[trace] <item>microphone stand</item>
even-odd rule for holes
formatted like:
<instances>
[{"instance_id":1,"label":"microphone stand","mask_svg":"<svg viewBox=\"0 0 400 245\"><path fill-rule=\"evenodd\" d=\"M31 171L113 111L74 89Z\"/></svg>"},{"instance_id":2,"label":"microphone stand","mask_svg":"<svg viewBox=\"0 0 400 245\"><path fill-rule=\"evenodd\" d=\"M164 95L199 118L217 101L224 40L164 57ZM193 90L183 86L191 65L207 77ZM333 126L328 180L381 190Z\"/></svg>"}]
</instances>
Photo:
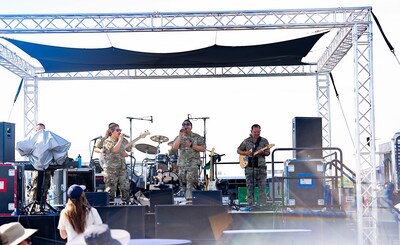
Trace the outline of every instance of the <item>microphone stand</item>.
<instances>
[{"instance_id":1,"label":"microphone stand","mask_svg":"<svg viewBox=\"0 0 400 245\"><path fill-rule=\"evenodd\" d=\"M146 117L138 117L140 118L132 117L127 117L125 118L129 119L130 129L130 135L131 139L133 137L132 132L132 121L133 119L138 120L151 121L152 124L153 122L153 116L144 116ZM131 181L133 181L133 174L134 170L133 159L135 160L135 165L136 163L136 159L134 156L133 151L132 149L129 155L130 160L131 176ZM130 185L130 194L132 191L132 185ZM146 181L145 184L144 188L146 189ZM150 117L150 119L148 118ZM146 176L145 177L146 179Z\"/></svg>"},{"instance_id":2,"label":"microphone stand","mask_svg":"<svg viewBox=\"0 0 400 245\"><path fill-rule=\"evenodd\" d=\"M96 167L93 160L94 151L96 143L96 139L93 143L93 146L91 150L90 159L90 163L89 168L93 168L92 169Z\"/></svg>"},{"instance_id":3,"label":"microphone stand","mask_svg":"<svg viewBox=\"0 0 400 245\"><path fill-rule=\"evenodd\" d=\"M195 120L202 119L203 121L204 126L202 127L204 128L203 133L204 141L206 146L207 146L206 141L206 132L207 134L206 127L206 120L211 118L209 117L197 117L195 118L190 116L192 115L188 114L188 120ZM204 160L203 158L203 163L204 169L203 168L204 181L206 178L206 171L205 166L207 163L207 156L206 152L207 151L203 152Z\"/></svg>"}]
</instances>

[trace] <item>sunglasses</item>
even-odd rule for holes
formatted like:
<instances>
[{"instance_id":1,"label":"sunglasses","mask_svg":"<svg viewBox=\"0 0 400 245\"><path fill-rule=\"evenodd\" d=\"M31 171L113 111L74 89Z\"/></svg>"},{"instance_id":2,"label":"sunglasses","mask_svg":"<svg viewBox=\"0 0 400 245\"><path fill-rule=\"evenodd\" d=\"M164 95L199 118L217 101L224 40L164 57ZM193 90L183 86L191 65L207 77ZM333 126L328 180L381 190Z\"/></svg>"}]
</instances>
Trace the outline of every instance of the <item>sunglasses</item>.
<instances>
[{"instance_id":1,"label":"sunglasses","mask_svg":"<svg viewBox=\"0 0 400 245\"><path fill-rule=\"evenodd\" d=\"M191 126L191 124L189 123L183 123L182 126Z\"/></svg>"},{"instance_id":2,"label":"sunglasses","mask_svg":"<svg viewBox=\"0 0 400 245\"><path fill-rule=\"evenodd\" d=\"M119 132L123 131L121 129L116 129L115 131Z\"/></svg>"}]
</instances>

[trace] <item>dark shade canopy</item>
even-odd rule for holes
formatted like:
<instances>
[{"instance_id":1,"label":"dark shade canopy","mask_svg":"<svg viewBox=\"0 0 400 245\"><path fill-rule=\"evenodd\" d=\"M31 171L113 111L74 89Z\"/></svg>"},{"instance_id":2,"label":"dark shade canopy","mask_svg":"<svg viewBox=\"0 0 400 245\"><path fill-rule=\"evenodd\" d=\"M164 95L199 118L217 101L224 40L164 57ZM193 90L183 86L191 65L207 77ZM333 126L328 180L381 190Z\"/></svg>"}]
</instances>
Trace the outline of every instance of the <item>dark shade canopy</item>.
<instances>
[{"instance_id":1,"label":"dark shade canopy","mask_svg":"<svg viewBox=\"0 0 400 245\"><path fill-rule=\"evenodd\" d=\"M301 59L306 56L315 44L325 33L320 33L314 35L286 41L268 44L248 46L223 46L215 45L208 47L190 51L170 53L153 53L139 52L120 49L114 47L93 49L73 48L60 47L27 42L8 38L4 38L21 49L41 63L47 73L92 71L103 70L138 69L159 68L187 68L210 67L265 66L294 65L304 65Z\"/></svg>"}]
</instances>

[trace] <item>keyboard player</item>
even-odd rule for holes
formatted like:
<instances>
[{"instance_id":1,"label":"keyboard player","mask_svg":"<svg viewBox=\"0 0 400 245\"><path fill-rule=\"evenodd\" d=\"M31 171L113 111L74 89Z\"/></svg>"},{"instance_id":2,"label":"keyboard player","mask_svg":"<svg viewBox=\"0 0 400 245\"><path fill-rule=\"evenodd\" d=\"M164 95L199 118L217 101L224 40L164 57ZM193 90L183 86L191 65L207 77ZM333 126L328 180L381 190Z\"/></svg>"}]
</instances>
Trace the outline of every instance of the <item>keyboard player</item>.
<instances>
[{"instance_id":1,"label":"keyboard player","mask_svg":"<svg viewBox=\"0 0 400 245\"><path fill-rule=\"evenodd\" d=\"M29 196L29 203L31 203L35 202L36 199L37 201L37 197L38 179L38 172L37 170L33 170L32 173L32 182L31 184L32 188L30 189ZM45 174L44 179L45 177L44 190L45 194L47 195L48 190L50 187L51 179L53 172L52 170L45 170ZM45 125L42 123L38 123L35 128L36 132L45 129Z\"/></svg>"}]
</instances>

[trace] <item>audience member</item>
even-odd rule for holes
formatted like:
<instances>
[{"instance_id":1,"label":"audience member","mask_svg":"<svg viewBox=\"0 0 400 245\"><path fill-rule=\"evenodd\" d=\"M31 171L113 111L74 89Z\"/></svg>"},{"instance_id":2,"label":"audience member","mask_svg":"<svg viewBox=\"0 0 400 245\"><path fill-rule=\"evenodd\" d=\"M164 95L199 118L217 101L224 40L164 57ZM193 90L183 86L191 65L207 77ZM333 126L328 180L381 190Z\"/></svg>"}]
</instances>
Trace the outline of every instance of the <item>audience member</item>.
<instances>
[{"instance_id":1,"label":"audience member","mask_svg":"<svg viewBox=\"0 0 400 245\"><path fill-rule=\"evenodd\" d=\"M30 237L38 230L36 229L31 229L25 228L18 222L10 222L12 223L3 224L0 228L0 244L3 245L26 245L31 244L31 242Z\"/></svg>"},{"instance_id":2,"label":"audience member","mask_svg":"<svg viewBox=\"0 0 400 245\"><path fill-rule=\"evenodd\" d=\"M79 234L84 232L88 226L98 224L102 224L102 220L98 212L95 208L91 207L88 201L84 192L85 186L75 185L70 186L67 193L69 198L65 208L61 211L60 216L58 227L60 234L61 238L66 239L69 241Z\"/></svg>"},{"instance_id":3,"label":"audience member","mask_svg":"<svg viewBox=\"0 0 400 245\"><path fill-rule=\"evenodd\" d=\"M80 234L68 243L68 245L80 245L84 244L89 245L127 245L129 242L131 237L129 232L125 230L119 229L112 229L110 230L107 224L101 224L99 225L95 225L89 226L83 234Z\"/></svg>"}]
</instances>

